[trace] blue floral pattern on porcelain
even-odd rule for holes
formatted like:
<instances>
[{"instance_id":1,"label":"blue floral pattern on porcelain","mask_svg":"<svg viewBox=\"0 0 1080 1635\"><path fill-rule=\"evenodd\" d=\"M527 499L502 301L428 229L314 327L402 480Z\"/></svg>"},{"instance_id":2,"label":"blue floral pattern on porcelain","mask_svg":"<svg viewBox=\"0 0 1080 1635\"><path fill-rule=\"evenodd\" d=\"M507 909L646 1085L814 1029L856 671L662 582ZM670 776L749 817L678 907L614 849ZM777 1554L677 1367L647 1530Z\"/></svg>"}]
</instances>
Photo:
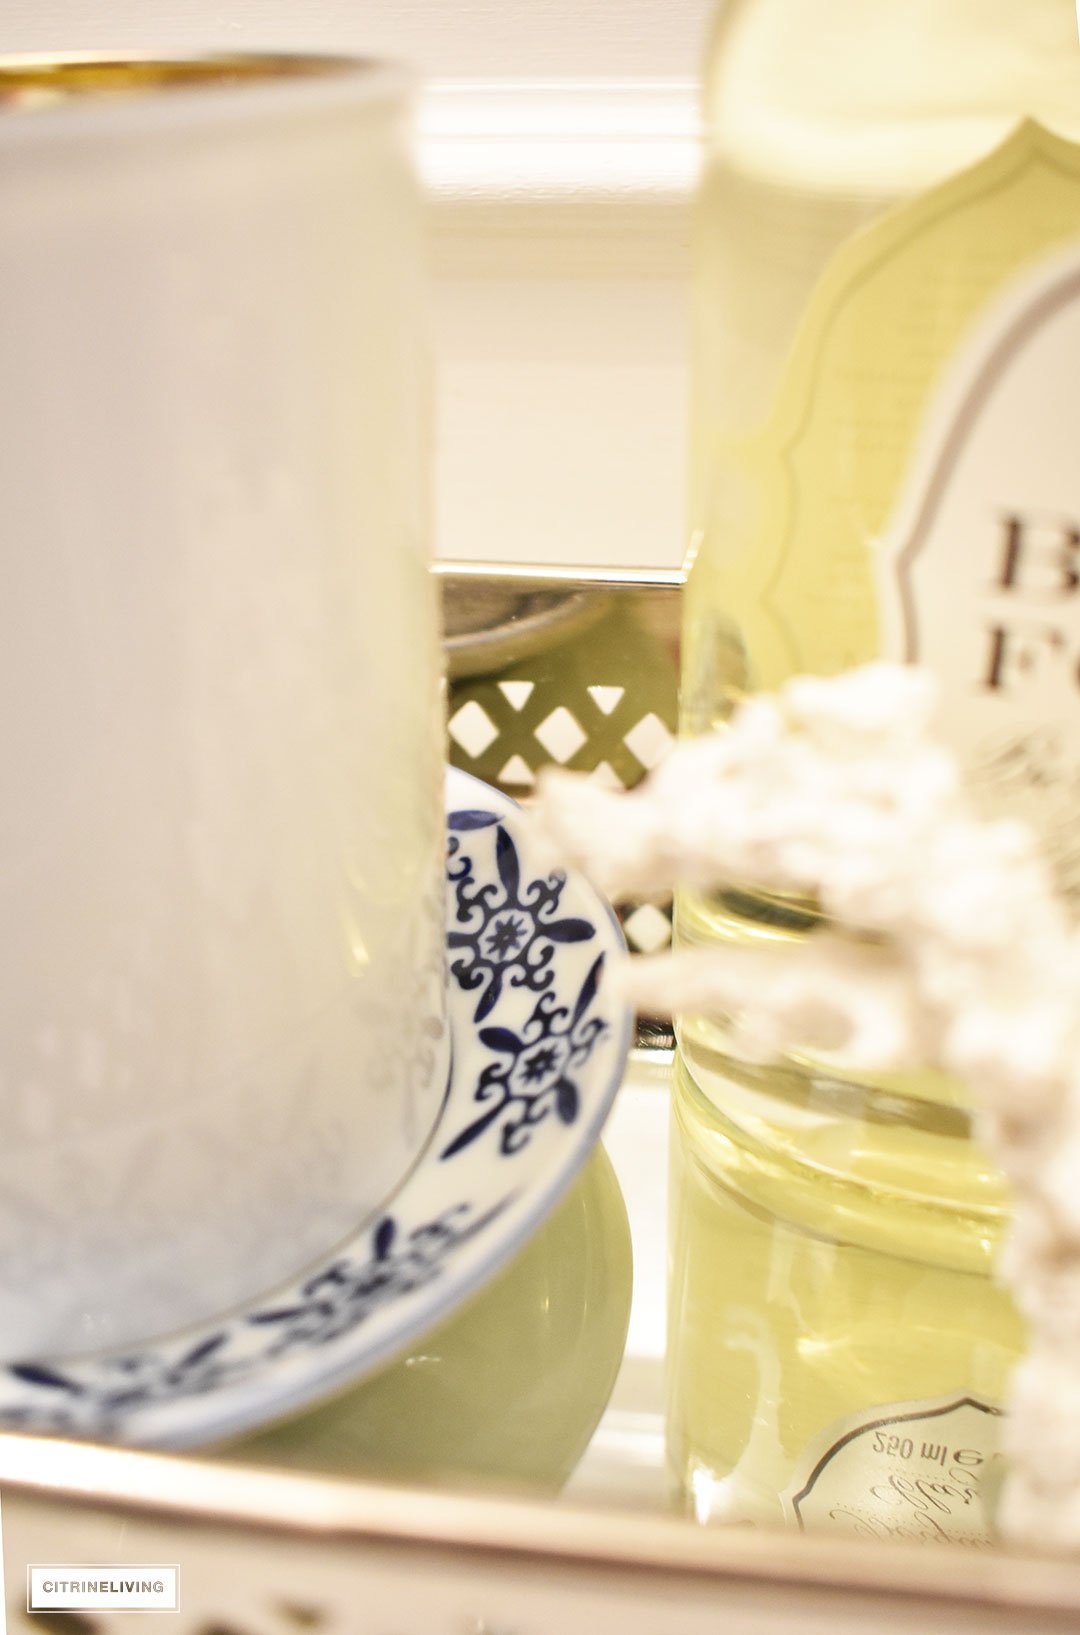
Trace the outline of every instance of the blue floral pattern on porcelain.
<instances>
[{"instance_id":1,"label":"blue floral pattern on porcelain","mask_svg":"<svg viewBox=\"0 0 1080 1635\"><path fill-rule=\"evenodd\" d=\"M465 773L447 774L447 962L453 1061L448 1092L431 1141L382 1214L293 1282L229 1314L133 1351L0 1366L0 1426L159 1446L188 1446L234 1435L364 1377L474 1292L521 1246L577 1172L597 1137L618 1086L630 1040L630 1015L610 991L609 966L625 949L612 912L582 879L531 867L528 835L518 807Z\"/></svg>"}]
</instances>

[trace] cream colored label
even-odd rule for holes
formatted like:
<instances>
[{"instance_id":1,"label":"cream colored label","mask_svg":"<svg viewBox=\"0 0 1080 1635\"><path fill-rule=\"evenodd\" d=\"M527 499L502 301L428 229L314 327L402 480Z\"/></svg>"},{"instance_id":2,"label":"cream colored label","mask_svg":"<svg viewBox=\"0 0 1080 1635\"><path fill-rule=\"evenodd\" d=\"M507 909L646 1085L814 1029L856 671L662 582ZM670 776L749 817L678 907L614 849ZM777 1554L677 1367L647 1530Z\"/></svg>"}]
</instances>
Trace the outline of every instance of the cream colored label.
<instances>
[{"instance_id":1,"label":"cream colored label","mask_svg":"<svg viewBox=\"0 0 1080 1635\"><path fill-rule=\"evenodd\" d=\"M788 1489L781 1496L785 1515L805 1530L827 1529L877 1539L901 1539L983 1546L992 1542L987 1500L999 1479L1001 1464L998 1442L1001 1408L968 1394L928 1401L894 1404L836 1423L804 1456Z\"/></svg>"},{"instance_id":2,"label":"cream colored label","mask_svg":"<svg viewBox=\"0 0 1080 1635\"><path fill-rule=\"evenodd\" d=\"M1063 890L1080 897L1080 462L1080 242L1013 287L982 322L943 383L930 412L902 501L877 553L883 654L928 664L942 681L942 725L988 810L1023 817L1039 827Z\"/></svg>"},{"instance_id":3,"label":"cream colored label","mask_svg":"<svg viewBox=\"0 0 1080 1635\"><path fill-rule=\"evenodd\" d=\"M1063 887L1080 894L1080 618L1080 368L1080 147L1028 121L981 162L888 213L851 239L829 265L806 308L773 413L734 456L754 496L753 521L727 553L724 584L725 611L745 632L753 685L771 688L798 670L829 674L880 655L918 659L937 670L945 685L946 731L987 796L987 807L1031 818L1049 843Z\"/></svg>"},{"instance_id":4,"label":"cream colored label","mask_svg":"<svg viewBox=\"0 0 1080 1635\"><path fill-rule=\"evenodd\" d=\"M724 582L752 638L756 685L773 686L800 669L829 674L879 653L879 613L871 550L894 514L929 405L947 368L977 322L1014 281L1080 232L1080 148L1027 121L987 159L889 213L852 239L831 263L812 296L793 348L779 399L766 425L737 454L757 496L755 521Z\"/></svg>"}]
</instances>

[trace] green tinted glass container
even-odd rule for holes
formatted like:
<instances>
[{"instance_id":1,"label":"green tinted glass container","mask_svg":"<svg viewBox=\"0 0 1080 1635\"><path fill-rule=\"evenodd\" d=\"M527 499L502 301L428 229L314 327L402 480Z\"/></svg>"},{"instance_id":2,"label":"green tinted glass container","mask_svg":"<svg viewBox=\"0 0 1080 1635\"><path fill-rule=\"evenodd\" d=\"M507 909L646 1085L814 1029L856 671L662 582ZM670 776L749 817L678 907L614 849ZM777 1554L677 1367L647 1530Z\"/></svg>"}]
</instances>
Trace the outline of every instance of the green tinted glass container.
<instances>
[{"instance_id":1,"label":"green tinted glass container","mask_svg":"<svg viewBox=\"0 0 1080 1635\"><path fill-rule=\"evenodd\" d=\"M719 731L741 698L803 672L830 674L878 656L920 659L941 674L947 731L988 810L1018 810L1057 842L1064 886L1077 845L1067 794L1080 752L1056 688L1003 719L1033 772L1018 792L991 785L984 716L970 714L957 653L986 634L980 595L1001 570L1006 484L1020 468L977 449L987 485L964 492L986 529L936 546L903 595L897 588L903 529L925 490L931 464L957 425L942 418L977 349L1006 333L1006 312L1080 241L1080 47L1072 0L731 0L717 16L704 79L707 152L695 223L691 517L694 537L684 636L683 729ZM967 1089L932 1069L868 1076L838 1058L793 1054L764 1069L737 1060L721 1017L686 1015L680 1020L674 1108L669 1456L679 1501L702 1519L781 1520L867 1532L933 1534L938 1515L893 1503L907 1481L952 1483L943 1536L982 1538L1002 1400L1023 1333L991 1269L1008 1220L1007 1189L973 1136ZM790 947L812 941L824 924L815 902L746 890L682 896L677 925L683 944ZM1046 567L1063 547L1046 516L1016 516L1023 538L1038 536ZM1062 740L1059 787L1034 764L1038 734ZM1058 496L1067 480L1047 467L1045 493ZM1074 609L1058 597L1070 642Z\"/></svg>"}]
</instances>

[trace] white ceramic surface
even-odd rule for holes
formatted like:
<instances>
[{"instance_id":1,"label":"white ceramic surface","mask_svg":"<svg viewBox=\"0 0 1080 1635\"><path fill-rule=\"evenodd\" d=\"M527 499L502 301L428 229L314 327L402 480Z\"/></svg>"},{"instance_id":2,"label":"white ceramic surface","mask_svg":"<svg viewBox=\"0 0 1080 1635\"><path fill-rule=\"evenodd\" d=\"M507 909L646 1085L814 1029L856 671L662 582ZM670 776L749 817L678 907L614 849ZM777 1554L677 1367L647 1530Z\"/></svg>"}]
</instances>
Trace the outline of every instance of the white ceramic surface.
<instances>
[{"instance_id":1,"label":"white ceramic surface","mask_svg":"<svg viewBox=\"0 0 1080 1635\"><path fill-rule=\"evenodd\" d=\"M4 567L0 615L0 874L5 950L0 996L0 1356L71 1352L157 1334L291 1274L381 1202L423 1146L445 1087L445 1038L439 1039L442 853L435 610L427 573L424 360L417 193L409 153L405 87L385 68L341 66L314 74L70 98L34 109L0 102L0 450Z\"/></svg>"},{"instance_id":2,"label":"white ceramic surface","mask_svg":"<svg viewBox=\"0 0 1080 1635\"><path fill-rule=\"evenodd\" d=\"M449 1091L422 1159L383 1206L378 1218L325 1250L300 1277L223 1316L210 1309L202 1322L147 1347L58 1362L50 1358L0 1368L0 1425L164 1446L185 1446L233 1435L367 1375L476 1291L523 1243L574 1178L598 1137L623 1073L631 1038L632 1015L611 993L610 970L626 949L613 912L581 877L539 872L532 858L533 844L514 803L466 774L452 770L447 775L448 880L446 945L453 1062ZM382 1032L383 1059L392 1058L397 1040Z\"/></svg>"}]
</instances>

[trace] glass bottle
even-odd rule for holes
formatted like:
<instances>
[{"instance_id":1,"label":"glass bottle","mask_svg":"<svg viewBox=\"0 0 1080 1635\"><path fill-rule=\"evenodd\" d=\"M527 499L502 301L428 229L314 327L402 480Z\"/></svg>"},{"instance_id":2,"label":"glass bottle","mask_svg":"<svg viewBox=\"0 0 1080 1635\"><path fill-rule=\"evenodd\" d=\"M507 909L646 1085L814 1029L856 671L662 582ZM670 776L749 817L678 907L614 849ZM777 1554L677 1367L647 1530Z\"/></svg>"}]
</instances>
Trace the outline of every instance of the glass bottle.
<instances>
[{"instance_id":1,"label":"glass bottle","mask_svg":"<svg viewBox=\"0 0 1080 1635\"><path fill-rule=\"evenodd\" d=\"M704 82L708 151L696 222L691 520L695 535L684 644L683 723L691 732L718 728L743 695L802 671L828 674L879 655L928 662L941 675L945 726L983 807L1036 820L1068 893L1080 882L1075 793L1080 789L1080 572L1080 488L1068 450L1080 355L1080 46L1073 0L728 0L716 21ZM1009 1210L1003 1184L974 1140L965 1089L933 1070L867 1077L837 1059L793 1055L768 1069L743 1064L730 1053L722 1018L682 1017L675 1091L670 1457L676 1487L699 1517L780 1518L876 1533L983 1537L986 1474L994 1467L994 1423L1022 1334L990 1270ZM814 902L736 890L680 899L680 939L757 945L811 938L823 922ZM900 1498L907 1481L933 1483L943 1448L941 1512Z\"/></svg>"}]
</instances>

